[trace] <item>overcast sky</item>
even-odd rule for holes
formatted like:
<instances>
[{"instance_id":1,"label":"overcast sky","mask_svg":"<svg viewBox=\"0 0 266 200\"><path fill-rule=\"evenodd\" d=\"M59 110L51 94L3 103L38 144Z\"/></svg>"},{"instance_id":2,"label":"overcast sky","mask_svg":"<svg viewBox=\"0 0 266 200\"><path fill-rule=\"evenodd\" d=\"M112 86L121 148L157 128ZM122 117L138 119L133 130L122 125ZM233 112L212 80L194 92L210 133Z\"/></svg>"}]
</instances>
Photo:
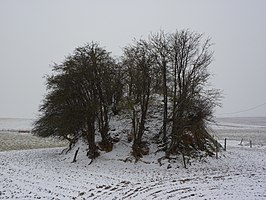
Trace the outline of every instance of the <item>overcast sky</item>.
<instances>
[{"instance_id":1,"label":"overcast sky","mask_svg":"<svg viewBox=\"0 0 266 200\"><path fill-rule=\"evenodd\" d=\"M133 38L146 38L150 32L156 32L162 29L168 32L183 29L189 29L210 36L214 44L213 48L215 61L210 65L210 70L214 75L211 82L215 87L223 90L224 99L222 101L224 107L217 109L217 117L236 116L266 116L266 10L266 0L231 0L213 1L185 0L181 1L175 0L136 0L132 1L122 0L107 0L89 1L45 0L41 1L31 0L0 0L0 117L34 118L38 116L38 107L46 92L44 75L51 73L51 66L54 62L59 63L77 47L91 41L97 41L109 51L117 56L121 55L121 48L130 43Z\"/></svg>"}]
</instances>

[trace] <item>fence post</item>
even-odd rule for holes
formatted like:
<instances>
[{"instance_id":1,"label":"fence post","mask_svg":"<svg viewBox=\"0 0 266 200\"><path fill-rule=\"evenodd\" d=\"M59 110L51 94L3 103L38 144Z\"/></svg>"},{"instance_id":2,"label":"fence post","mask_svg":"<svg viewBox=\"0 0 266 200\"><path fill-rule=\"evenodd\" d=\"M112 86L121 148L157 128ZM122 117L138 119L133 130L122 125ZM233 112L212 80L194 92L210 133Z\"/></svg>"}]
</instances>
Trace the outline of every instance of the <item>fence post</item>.
<instances>
[{"instance_id":1,"label":"fence post","mask_svg":"<svg viewBox=\"0 0 266 200\"><path fill-rule=\"evenodd\" d=\"M224 150L226 151L227 142L226 144L227 141L227 138L225 138L224 145Z\"/></svg>"},{"instance_id":2,"label":"fence post","mask_svg":"<svg viewBox=\"0 0 266 200\"><path fill-rule=\"evenodd\" d=\"M216 147L216 159L218 159L218 143L217 139L215 143Z\"/></svg>"},{"instance_id":3,"label":"fence post","mask_svg":"<svg viewBox=\"0 0 266 200\"><path fill-rule=\"evenodd\" d=\"M243 139L242 137L240 144L238 144L242 146Z\"/></svg>"},{"instance_id":4,"label":"fence post","mask_svg":"<svg viewBox=\"0 0 266 200\"><path fill-rule=\"evenodd\" d=\"M187 170L186 166L186 162L184 154L182 152L183 161L185 170L186 168Z\"/></svg>"},{"instance_id":5,"label":"fence post","mask_svg":"<svg viewBox=\"0 0 266 200\"><path fill-rule=\"evenodd\" d=\"M78 148L75 153L72 163L76 162L78 160L76 160L79 149L80 148Z\"/></svg>"},{"instance_id":6,"label":"fence post","mask_svg":"<svg viewBox=\"0 0 266 200\"><path fill-rule=\"evenodd\" d=\"M250 148L252 148L252 141L250 139Z\"/></svg>"}]
</instances>

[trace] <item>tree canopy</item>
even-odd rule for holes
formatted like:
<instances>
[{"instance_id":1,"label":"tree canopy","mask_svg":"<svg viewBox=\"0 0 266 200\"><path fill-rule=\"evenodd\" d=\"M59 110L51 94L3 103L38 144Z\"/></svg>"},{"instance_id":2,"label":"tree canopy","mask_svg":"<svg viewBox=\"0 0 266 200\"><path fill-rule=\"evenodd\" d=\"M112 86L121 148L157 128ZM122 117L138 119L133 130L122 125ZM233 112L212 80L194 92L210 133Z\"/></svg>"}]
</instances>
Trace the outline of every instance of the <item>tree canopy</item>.
<instances>
[{"instance_id":1,"label":"tree canopy","mask_svg":"<svg viewBox=\"0 0 266 200\"><path fill-rule=\"evenodd\" d=\"M212 44L209 38L205 39L203 35L187 30L183 30L172 33L161 32L149 35L148 39L134 40L133 44L126 46L120 59L115 59L102 47L97 43L93 42L78 48L60 64L54 64L53 69L53 74L46 77L48 92L44 99L40 108L41 115L35 123L33 133L42 137L52 136L69 140L71 146L76 143L78 139L83 138L88 145L87 155L94 160L99 154L99 150L112 151L114 141L109 132L109 121L112 116L122 114L120 110L128 110L131 120L132 152L136 159L148 153L147 141L143 141L144 134L152 97L157 96L163 96L163 105L161 131L153 134L160 146L167 156L178 153L189 154L199 151L205 151L211 154L214 146L214 141L208 132L206 122L212 119L214 108L219 105L220 91L209 87L208 83L210 76L208 68L213 59ZM101 141L97 143L95 139L96 132L101 135Z\"/></svg>"}]
</instances>

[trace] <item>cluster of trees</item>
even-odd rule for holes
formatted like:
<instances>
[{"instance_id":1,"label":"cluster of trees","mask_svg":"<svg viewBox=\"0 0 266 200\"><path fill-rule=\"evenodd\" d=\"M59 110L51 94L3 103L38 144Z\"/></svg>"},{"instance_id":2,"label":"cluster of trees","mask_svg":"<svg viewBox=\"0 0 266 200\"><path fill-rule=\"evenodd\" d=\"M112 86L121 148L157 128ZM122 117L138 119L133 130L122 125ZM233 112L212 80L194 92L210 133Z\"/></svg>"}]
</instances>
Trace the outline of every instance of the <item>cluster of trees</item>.
<instances>
[{"instance_id":1,"label":"cluster of trees","mask_svg":"<svg viewBox=\"0 0 266 200\"><path fill-rule=\"evenodd\" d=\"M220 90L212 89L207 85L210 75L208 68L213 58L213 53L210 49L211 45L210 39L204 39L203 35L187 30L182 30L171 33L161 32L149 35L148 39L135 40L132 44L124 48L123 55L119 60L114 58L104 48L93 42L82 47L77 48L72 55L68 57L60 64L56 64L53 68L54 74L47 77L47 86L48 92L40 108L41 115L35 123L33 133L42 137L54 136L66 139L70 142L70 148L81 137L88 143L88 156L93 159L99 155L98 147L106 151L111 151L114 142L109 133L109 122L111 117L120 113L122 109L130 110L133 143L132 148L133 155L138 158L147 153L143 137L152 95L159 95L163 97L163 120L160 132L154 133L167 155L194 150L205 150L209 152L213 141L206 128L206 122L212 119L214 107L219 105ZM95 136L98 131L101 136L101 141L96 145Z\"/></svg>"}]
</instances>

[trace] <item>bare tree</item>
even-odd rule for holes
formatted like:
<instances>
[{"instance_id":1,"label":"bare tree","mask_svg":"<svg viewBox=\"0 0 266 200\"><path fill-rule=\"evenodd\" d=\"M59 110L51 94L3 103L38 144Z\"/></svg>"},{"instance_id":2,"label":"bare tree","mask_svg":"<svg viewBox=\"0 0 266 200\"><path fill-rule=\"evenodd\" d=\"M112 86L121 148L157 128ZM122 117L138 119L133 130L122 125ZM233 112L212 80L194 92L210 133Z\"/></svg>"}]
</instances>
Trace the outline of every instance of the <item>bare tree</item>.
<instances>
[{"instance_id":1,"label":"bare tree","mask_svg":"<svg viewBox=\"0 0 266 200\"><path fill-rule=\"evenodd\" d=\"M163 114L163 124L162 128L163 138L163 143L166 143L167 137L167 132L168 112L168 88L167 81L169 62L169 55L170 51L169 46L169 35L162 31L158 32L160 33L155 34L151 34L149 40L153 54L156 60L157 65L161 71L161 75L163 94L164 109Z\"/></svg>"},{"instance_id":2,"label":"bare tree","mask_svg":"<svg viewBox=\"0 0 266 200\"><path fill-rule=\"evenodd\" d=\"M218 105L217 101L219 98L219 91L214 89L208 89L207 83L210 76L208 71L208 67L212 62L213 52L209 50L211 46L210 39L203 40L203 35L185 30L171 34L171 55L172 69L174 77L172 120L171 143L168 152L172 153L182 149L184 146L188 146L185 142L195 145L203 151L205 142L200 140L203 139L210 138L207 134L205 120L210 120L212 116L213 108ZM190 135L190 141L186 141L188 137L188 132Z\"/></svg>"},{"instance_id":3,"label":"bare tree","mask_svg":"<svg viewBox=\"0 0 266 200\"><path fill-rule=\"evenodd\" d=\"M37 121L35 125L34 131L37 135L46 136L62 136L66 138L75 138L83 137L88 144L88 156L93 159L99 155L98 148L95 141L96 121L98 119L98 125L104 144L109 142L108 138L109 122L108 113L112 103L111 74L110 72L115 63L108 52L96 43L93 42L77 49L76 48L73 55L68 57L62 64L54 66L55 74L47 78L47 85L50 92L48 93L40 110L44 114Z\"/></svg>"},{"instance_id":4,"label":"bare tree","mask_svg":"<svg viewBox=\"0 0 266 200\"><path fill-rule=\"evenodd\" d=\"M113 87L115 83L116 85L114 86L119 86L117 82L113 82L118 80L116 80L116 71L114 70L116 66L116 62L109 56L105 55L108 56L103 59L101 59L101 63L95 70L95 77L96 75L94 82L95 82L98 95L98 99L99 101L97 118L99 131L101 135L102 141L99 143L102 149L102 150L111 151L113 146L113 144L112 139L108 133L109 131L109 122L111 114L111 110L114 100L119 101L118 91L119 92L120 92L120 88Z\"/></svg>"},{"instance_id":5,"label":"bare tree","mask_svg":"<svg viewBox=\"0 0 266 200\"><path fill-rule=\"evenodd\" d=\"M150 98L151 92L153 68L154 64L154 58L150 51L148 43L143 40L135 41L135 44L125 48L124 53L124 66L127 66L128 78L129 90L127 98L128 104L132 112L132 121L133 143L133 155L137 158L135 159L141 158L143 154L147 154L147 147L142 140L145 128L145 124L147 115Z\"/></svg>"}]
</instances>

